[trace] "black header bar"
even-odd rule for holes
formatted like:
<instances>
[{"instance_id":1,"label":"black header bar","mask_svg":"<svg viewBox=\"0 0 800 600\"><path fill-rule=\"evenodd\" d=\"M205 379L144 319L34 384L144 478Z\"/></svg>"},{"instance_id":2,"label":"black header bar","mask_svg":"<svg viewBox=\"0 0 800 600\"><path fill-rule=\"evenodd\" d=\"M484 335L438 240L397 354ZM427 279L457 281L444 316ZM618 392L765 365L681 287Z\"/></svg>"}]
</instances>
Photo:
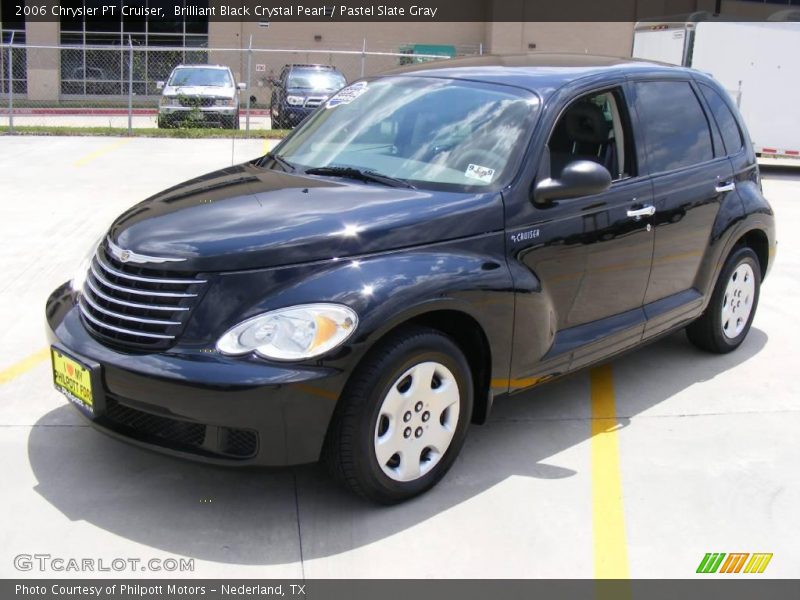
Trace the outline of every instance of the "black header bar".
<instances>
[{"instance_id":1,"label":"black header bar","mask_svg":"<svg viewBox=\"0 0 800 600\"><path fill-rule=\"evenodd\" d=\"M714 19L749 21L765 20L779 11L787 13L794 7L786 0L783 4L752 2L745 0L663 0L659 2L644 0L387 0L381 3L364 0L87 0L1 0L5 20L54 21L84 18L88 21L117 21L121 18L156 20L172 22L186 18L216 21L239 21L269 23L310 21L315 22L490 22L495 21L518 22L633 22L647 20L689 21ZM800 6L798 8L795 19L800 19Z\"/></svg>"}]
</instances>

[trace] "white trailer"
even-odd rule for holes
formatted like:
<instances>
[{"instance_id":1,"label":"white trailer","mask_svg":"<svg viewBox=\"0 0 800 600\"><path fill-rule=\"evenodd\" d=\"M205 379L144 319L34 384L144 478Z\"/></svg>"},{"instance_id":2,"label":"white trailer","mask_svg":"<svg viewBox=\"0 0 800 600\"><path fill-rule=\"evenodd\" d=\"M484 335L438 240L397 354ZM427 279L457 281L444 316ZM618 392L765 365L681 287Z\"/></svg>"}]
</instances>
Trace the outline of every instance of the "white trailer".
<instances>
[{"instance_id":1,"label":"white trailer","mask_svg":"<svg viewBox=\"0 0 800 600\"><path fill-rule=\"evenodd\" d=\"M634 57L688 66L710 74L720 82L738 105L748 127L756 152L763 156L800 158L800 22L738 22L714 20L708 21L661 22L642 22L637 24L634 31L633 52Z\"/></svg>"}]
</instances>

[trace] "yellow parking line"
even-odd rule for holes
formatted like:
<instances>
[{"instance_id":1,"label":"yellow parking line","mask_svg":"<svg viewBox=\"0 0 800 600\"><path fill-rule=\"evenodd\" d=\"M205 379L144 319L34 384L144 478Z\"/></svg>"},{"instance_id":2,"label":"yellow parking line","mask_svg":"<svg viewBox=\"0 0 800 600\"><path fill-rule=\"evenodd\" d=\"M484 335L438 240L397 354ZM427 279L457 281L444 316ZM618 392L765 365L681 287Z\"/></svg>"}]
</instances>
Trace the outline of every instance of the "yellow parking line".
<instances>
[{"instance_id":1,"label":"yellow parking line","mask_svg":"<svg viewBox=\"0 0 800 600\"><path fill-rule=\"evenodd\" d=\"M610 365L604 365L590 370L591 392L591 454L594 555L595 577L599 579L629 579L629 569L624 517L616 414L612 372Z\"/></svg>"},{"instance_id":2,"label":"yellow parking line","mask_svg":"<svg viewBox=\"0 0 800 600\"><path fill-rule=\"evenodd\" d=\"M49 357L50 353L50 348L44 348L16 363L0 372L0 385L5 384L28 371L36 366L41 362Z\"/></svg>"},{"instance_id":3,"label":"yellow parking line","mask_svg":"<svg viewBox=\"0 0 800 600\"><path fill-rule=\"evenodd\" d=\"M113 143L103 146L96 151L85 156L74 163L74 167L81 167L95 159L108 153L125 144L129 143L132 138L124 138Z\"/></svg>"}]
</instances>

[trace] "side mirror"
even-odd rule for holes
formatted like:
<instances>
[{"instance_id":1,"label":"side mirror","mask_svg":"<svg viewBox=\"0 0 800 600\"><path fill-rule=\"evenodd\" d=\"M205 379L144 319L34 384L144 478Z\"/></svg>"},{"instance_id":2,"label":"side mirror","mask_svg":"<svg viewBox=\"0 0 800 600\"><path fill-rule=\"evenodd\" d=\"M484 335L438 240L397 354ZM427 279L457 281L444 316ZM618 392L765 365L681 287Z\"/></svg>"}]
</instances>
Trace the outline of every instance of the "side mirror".
<instances>
[{"instance_id":1,"label":"side mirror","mask_svg":"<svg viewBox=\"0 0 800 600\"><path fill-rule=\"evenodd\" d=\"M605 191L610 187L612 180L610 173L605 167L593 161L579 160L567 163L558 179L547 178L539 182L534 189L533 200L536 205L546 206L554 200L592 195Z\"/></svg>"},{"instance_id":2,"label":"side mirror","mask_svg":"<svg viewBox=\"0 0 800 600\"><path fill-rule=\"evenodd\" d=\"M164 81L157 81L156 84L156 88L159 90L163 90L165 83Z\"/></svg>"},{"instance_id":3,"label":"side mirror","mask_svg":"<svg viewBox=\"0 0 800 600\"><path fill-rule=\"evenodd\" d=\"M237 88L240 90L244 90L248 87L247 86L246 82L241 82L237 84Z\"/></svg>"}]
</instances>

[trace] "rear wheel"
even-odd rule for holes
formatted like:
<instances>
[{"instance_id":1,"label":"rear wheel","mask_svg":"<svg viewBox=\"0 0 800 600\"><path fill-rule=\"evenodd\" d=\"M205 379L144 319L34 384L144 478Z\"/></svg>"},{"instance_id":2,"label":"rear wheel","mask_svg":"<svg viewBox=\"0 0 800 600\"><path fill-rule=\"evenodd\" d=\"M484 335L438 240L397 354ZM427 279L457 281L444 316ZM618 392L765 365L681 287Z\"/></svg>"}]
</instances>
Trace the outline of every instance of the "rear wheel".
<instances>
[{"instance_id":1,"label":"rear wheel","mask_svg":"<svg viewBox=\"0 0 800 600\"><path fill-rule=\"evenodd\" d=\"M434 330L413 327L382 343L356 371L341 400L326 440L324 460L335 477L357 494L376 502L390 504L406 500L431 488L442 478L453 463L464 441L471 415L473 402L472 378L467 360L456 344L448 337Z\"/></svg>"},{"instance_id":2,"label":"rear wheel","mask_svg":"<svg viewBox=\"0 0 800 600\"><path fill-rule=\"evenodd\" d=\"M708 306L702 316L687 327L687 335L691 342L701 349L716 353L727 353L737 348L743 342L749 331L757 308L760 293L761 273L759 261L754 251L746 246L734 250L725 262Z\"/></svg>"}]
</instances>

